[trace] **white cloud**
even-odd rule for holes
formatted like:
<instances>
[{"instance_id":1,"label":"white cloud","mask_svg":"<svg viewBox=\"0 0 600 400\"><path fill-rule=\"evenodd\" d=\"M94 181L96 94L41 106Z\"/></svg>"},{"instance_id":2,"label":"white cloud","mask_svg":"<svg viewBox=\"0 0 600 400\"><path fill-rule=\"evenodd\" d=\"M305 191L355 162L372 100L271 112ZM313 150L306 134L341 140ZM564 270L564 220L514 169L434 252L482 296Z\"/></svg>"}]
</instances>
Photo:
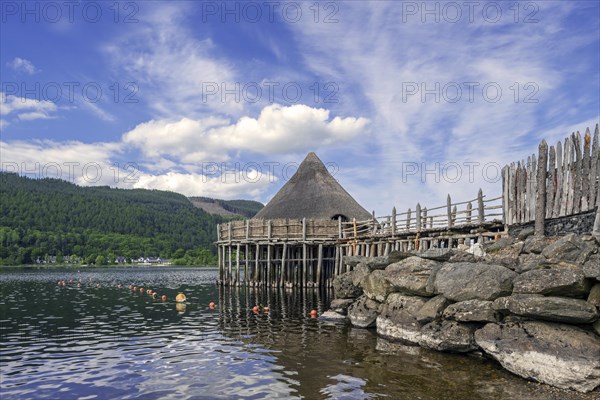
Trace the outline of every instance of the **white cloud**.
<instances>
[{"instance_id":1,"label":"white cloud","mask_svg":"<svg viewBox=\"0 0 600 400\"><path fill-rule=\"evenodd\" d=\"M52 113L56 112L58 108L55 103L47 100L40 100L23 98L11 95L6 95L2 92L0 92L0 115L5 116L11 114L17 114L17 117L22 120L45 119L53 118Z\"/></svg>"},{"instance_id":2,"label":"white cloud","mask_svg":"<svg viewBox=\"0 0 600 400\"><path fill-rule=\"evenodd\" d=\"M28 60L18 57L16 57L12 62L8 62L7 65L16 71L21 71L25 72L30 75L32 75L40 71Z\"/></svg>"},{"instance_id":3,"label":"white cloud","mask_svg":"<svg viewBox=\"0 0 600 400\"><path fill-rule=\"evenodd\" d=\"M173 122L164 120L150 121L139 125L123 136L124 143L138 147L149 157L168 156L175 157L182 162L198 162L217 159L225 160L229 158L228 153L235 151L245 151L262 154L274 154L304 152L319 147L343 143L358 136L366 131L369 121L361 117L330 118L329 110L312 108L304 105L294 105L287 107L276 104L264 108L257 118L243 117L233 124L224 119L211 117L197 120L186 118Z\"/></svg>"}]
</instances>

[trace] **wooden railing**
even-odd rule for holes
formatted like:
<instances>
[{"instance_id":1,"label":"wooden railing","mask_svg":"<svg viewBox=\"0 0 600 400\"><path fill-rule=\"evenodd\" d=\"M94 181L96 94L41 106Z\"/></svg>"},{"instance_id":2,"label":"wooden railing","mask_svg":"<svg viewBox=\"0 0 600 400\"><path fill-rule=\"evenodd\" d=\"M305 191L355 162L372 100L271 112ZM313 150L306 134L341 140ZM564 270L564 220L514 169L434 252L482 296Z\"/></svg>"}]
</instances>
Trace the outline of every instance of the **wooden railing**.
<instances>
[{"instance_id":1,"label":"wooden railing","mask_svg":"<svg viewBox=\"0 0 600 400\"><path fill-rule=\"evenodd\" d=\"M414 211L410 208L405 212L398 214L394 206L391 215L378 217L373 214L372 219L360 221L348 221L342 223L342 238L382 237L387 236L393 237L421 232L445 230L474 226L483 226L487 224L502 222L502 196L486 199L480 188L477 198L468 201L453 203L449 194L446 205L432 208L422 207L418 203Z\"/></svg>"},{"instance_id":2,"label":"wooden railing","mask_svg":"<svg viewBox=\"0 0 600 400\"><path fill-rule=\"evenodd\" d=\"M246 240L252 242L259 241L284 240L295 240L302 241L334 239L338 238L340 234L340 221L335 220L289 219L277 219L271 220L252 219L248 220L232 221L226 224L222 224L218 226L218 242L227 242L233 240L238 241L242 241Z\"/></svg>"}]
</instances>

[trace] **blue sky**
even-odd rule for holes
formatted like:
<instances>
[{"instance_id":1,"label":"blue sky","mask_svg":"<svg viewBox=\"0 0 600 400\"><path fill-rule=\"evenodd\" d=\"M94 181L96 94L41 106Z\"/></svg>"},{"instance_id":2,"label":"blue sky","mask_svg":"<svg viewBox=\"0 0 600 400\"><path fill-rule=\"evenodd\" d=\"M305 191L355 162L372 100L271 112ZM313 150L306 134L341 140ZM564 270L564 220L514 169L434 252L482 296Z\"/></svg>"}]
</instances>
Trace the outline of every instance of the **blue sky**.
<instances>
[{"instance_id":1,"label":"blue sky","mask_svg":"<svg viewBox=\"0 0 600 400\"><path fill-rule=\"evenodd\" d=\"M544 137L552 144L577 130L593 129L600 118L600 10L598 1L471 2L331 1L292 2L134 1L30 2L1 1L0 38L0 161L3 169L28 175L59 177L83 185L164 189L199 196L269 200L309 151L315 151L345 188L366 208L387 215L393 205L403 210L418 203L431 207L443 204L449 192L456 201L474 198L480 186L490 196L500 195L499 167L527 157Z\"/></svg>"}]
</instances>

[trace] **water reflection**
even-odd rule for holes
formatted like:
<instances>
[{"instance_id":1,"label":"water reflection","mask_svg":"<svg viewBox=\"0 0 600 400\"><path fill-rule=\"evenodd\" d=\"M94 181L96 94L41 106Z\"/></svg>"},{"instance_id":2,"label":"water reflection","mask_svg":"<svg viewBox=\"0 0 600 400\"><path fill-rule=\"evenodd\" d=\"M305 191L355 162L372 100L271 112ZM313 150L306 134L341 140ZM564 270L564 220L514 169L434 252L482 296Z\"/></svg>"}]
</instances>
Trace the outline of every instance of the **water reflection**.
<instances>
[{"instance_id":1,"label":"water reflection","mask_svg":"<svg viewBox=\"0 0 600 400\"><path fill-rule=\"evenodd\" d=\"M325 323L309 316L312 309L321 313L327 309L332 293L316 289L220 288L213 286L217 271L191 268L108 268L96 270L67 270L0 273L0 387L2 399L31 398L65 399L86 397L93 398L261 398L351 399L374 398L518 398L547 399L549 392L515 377L486 361L473 357L448 355L389 342L376 336L373 331L356 329L344 324ZM173 300L180 291L187 295L187 303L177 303ZM560 392L560 398L591 398L564 392ZM157 297L138 291L140 287L157 291Z\"/></svg>"}]
</instances>

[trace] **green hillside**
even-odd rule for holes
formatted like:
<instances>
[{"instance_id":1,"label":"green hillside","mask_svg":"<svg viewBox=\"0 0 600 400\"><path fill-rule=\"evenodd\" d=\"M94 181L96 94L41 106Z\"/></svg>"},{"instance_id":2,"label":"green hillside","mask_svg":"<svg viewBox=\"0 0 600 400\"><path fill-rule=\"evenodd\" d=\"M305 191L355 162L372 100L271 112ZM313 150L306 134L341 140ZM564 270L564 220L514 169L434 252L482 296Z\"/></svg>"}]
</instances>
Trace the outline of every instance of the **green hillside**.
<instances>
[{"instance_id":1,"label":"green hillside","mask_svg":"<svg viewBox=\"0 0 600 400\"><path fill-rule=\"evenodd\" d=\"M0 173L0 264L9 265L30 263L57 255L60 262L67 256L74 256L67 259L81 258L85 261L102 263L122 256L132 259L142 256L150 257L175 258L182 262L204 263L214 261L214 248L212 244L216 239L216 225L224 221L224 217L208 214L193 206L185 196L171 192L139 189L129 190L104 187L82 187L57 179L32 179L9 173Z\"/></svg>"}]
</instances>

